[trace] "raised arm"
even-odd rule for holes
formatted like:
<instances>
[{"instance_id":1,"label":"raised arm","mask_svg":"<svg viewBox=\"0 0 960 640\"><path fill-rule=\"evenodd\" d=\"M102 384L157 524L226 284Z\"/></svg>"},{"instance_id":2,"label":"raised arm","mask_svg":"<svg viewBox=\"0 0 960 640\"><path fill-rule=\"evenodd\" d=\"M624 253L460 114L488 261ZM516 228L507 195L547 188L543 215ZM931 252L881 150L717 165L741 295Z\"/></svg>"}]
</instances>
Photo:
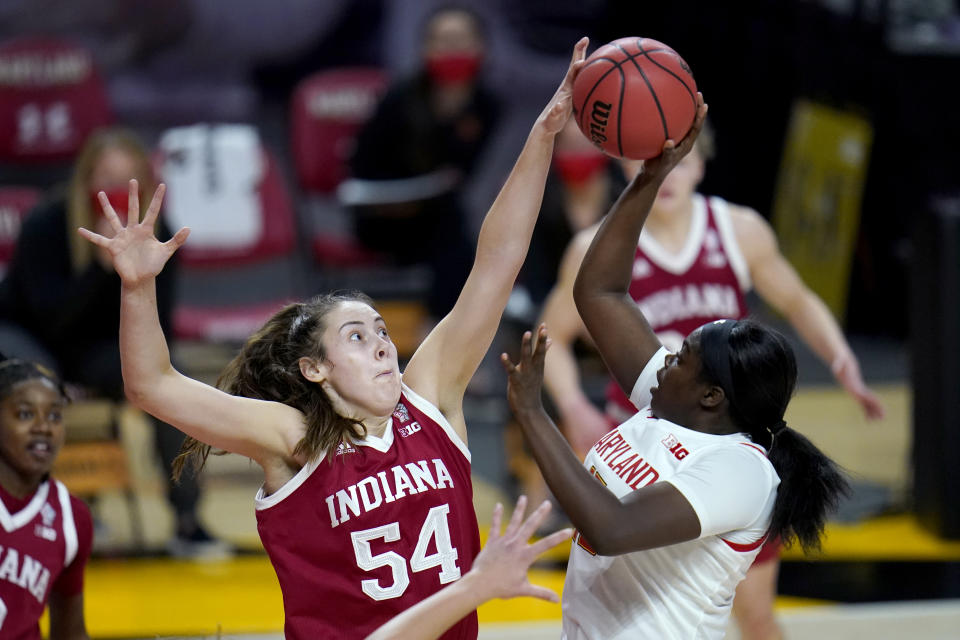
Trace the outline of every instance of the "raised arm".
<instances>
[{"instance_id":1,"label":"raised arm","mask_svg":"<svg viewBox=\"0 0 960 640\"><path fill-rule=\"evenodd\" d=\"M731 206L731 216L737 240L746 261L757 293L773 308L783 314L801 337L830 369L837 380L860 404L866 417L876 420L884 416L884 408L880 400L866 385L862 377L858 361L831 312L819 297L807 287L798 274L781 253L774 233L767 222L756 212L749 208Z\"/></svg>"},{"instance_id":2,"label":"raised arm","mask_svg":"<svg viewBox=\"0 0 960 640\"><path fill-rule=\"evenodd\" d=\"M480 363L493 339L509 296L526 255L541 204L545 182L551 160L555 136L563 127L571 113L573 81L582 65L588 40L584 37L576 45L566 74L558 89L534 124L517 161L482 223L474 264L454 308L432 331L417 350L404 372L404 382L439 408L464 439L466 431L462 416L462 398L467 385Z\"/></svg>"},{"instance_id":3,"label":"raised arm","mask_svg":"<svg viewBox=\"0 0 960 640\"><path fill-rule=\"evenodd\" d=\"M596 408L583 390L577 361L574 351L574 344L577 338L587 333L578 313L573 297L573 286L584 255L596 231L596 227L592 226L579 232L570 243L565 253L560 267L557 281L545 301L541 321L549 328L552 345L546 356L544 378L545 386L559 412L561 424L568 439L578 453L585 453L609 428L609 424L603 412Z\"/></svg>"},{"instance_id":4,"label":"raised arm","mask_svg":"<svg viewBox=\"0 0 960 640\"><path fill-rule=\"evenodd\" d=\"M125 392L132 403L195 438L214 447L248 456L264 465L274 457L287 458L296 445L303 431L302 414L294 408L281 404L232 396L181 374L174 369L158 315L155 280L169 258L186 240L190 229L182 228L168 242L160 243L153 232L165 189L162 184L158 187L142 223L132 214L124 227L102 191L99 199L114 233L111 239L83 228L78 231L86 239L111 251L114 266L121 279L120 351ZM128 212L140 212L137 181L131 179Z\"/></svg>"},{"instance_id":5,"label":"raised arm","mask_svg":"<svg viewBox=\"0 0 960 640\"><path fill-rule=\"evenodd\" d=\"M661 156L645 161L643 168L625 189L601 224L582 262L574 287L574 297L580 316L594 341L608 369L627 394L649 359L661 348L661 344L628 292L638 239L662 181L670 171L691 148L702 126L706 113L706 106L698 93L698 111L692 129L678 145L672 140L666 142Z\"/></svg>"}]
</instances>

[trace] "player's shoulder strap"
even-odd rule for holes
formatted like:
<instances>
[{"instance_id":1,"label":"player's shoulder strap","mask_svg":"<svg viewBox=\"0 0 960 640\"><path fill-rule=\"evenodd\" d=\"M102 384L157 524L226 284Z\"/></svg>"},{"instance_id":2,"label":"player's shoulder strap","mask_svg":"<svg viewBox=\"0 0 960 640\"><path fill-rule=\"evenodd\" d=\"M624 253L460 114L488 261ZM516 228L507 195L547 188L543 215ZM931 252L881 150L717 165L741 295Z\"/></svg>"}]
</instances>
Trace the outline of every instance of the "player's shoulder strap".
<instances>
[{"instance_id":1,"label":"player's shoulder strap","mask_svg":"<svg viewBox=\"0 0 960 640\"><path fill-rule=\"evenodd\" d=\"M708 216L712 219L716 227L725 253L742 291L746 292L752 290L752 281L747 263L739 245L731 216L729 203L725 200L716 196L705 197L707 205Z\"/></svg>"},{"instance_id":2,"label":"player's shoulder strap","mask_svg":"<svg viewBox=\"0 0 960 640\"><path fill-rule=\"evenodd\" d=\"M402 397L414 407L439 425L445 434L464 456L469 463L471 460L471 454L466 443L462 440L448 420L436 406L418 394L406 384L402 384Z\"/></svg>"},{"instance_id":3,"label":"player's shoulder strap","mask_svg":"<svg viewBox=\"0 0 960 640\"><path fill-rule=\"evenodd\" d=\"M78 550L78 534L69 492L65 485L58 480L53 480L61 512L61 518L65 547L64 567L70 565L76 557Z\"/></svg>"}]
</instances>

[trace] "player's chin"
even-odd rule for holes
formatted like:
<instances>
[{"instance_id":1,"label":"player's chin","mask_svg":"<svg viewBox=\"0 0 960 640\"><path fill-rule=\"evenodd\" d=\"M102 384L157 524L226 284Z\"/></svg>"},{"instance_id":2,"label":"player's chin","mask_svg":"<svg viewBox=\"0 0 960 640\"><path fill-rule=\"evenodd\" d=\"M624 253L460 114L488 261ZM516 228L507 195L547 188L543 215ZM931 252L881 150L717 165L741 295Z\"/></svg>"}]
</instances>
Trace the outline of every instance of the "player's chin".
<instances>
[{"instance_id":1,"label":"player's chin","mask_svg":"<svg viewBox=\"0 0 960 640\"><path fill-rule=\"evenodd\" d=\"M659 405L659 388L655 386L650 388L650 406L652 410L656 413Z\"/></svg>"}]
</instances>

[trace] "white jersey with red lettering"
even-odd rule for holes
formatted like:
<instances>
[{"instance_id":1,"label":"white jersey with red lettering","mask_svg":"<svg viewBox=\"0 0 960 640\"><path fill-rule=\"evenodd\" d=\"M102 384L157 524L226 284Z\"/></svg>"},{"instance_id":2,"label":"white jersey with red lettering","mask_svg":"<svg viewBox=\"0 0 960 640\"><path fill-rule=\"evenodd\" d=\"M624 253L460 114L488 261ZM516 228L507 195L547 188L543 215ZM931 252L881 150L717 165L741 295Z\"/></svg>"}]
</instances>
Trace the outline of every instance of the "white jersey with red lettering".
<instances>
[{"instance_id":1,"label":"white jersey with red lettering","mask_svg":"<svg viewBox=\"0 0 960 640\"><path fill-rule=\"evenodd\" d=\"M668 251L646 230L641 233L634 260L629 293L643 312L652 329L667 348L678 351L684 338L701 325L714 320L727 318L738 319L745 317L748 312L744 295L752 286L748 267L738 245L729 211L729 205L724 199L694 194L689 231L683 247L676 253ZM607 387L605 410L613 425L620 424L635 413L636 409L614 380Z\"/></svg>"},{"instance_id":2,"label":"white jersey with red lettering","mask_svg":"<svg viewBox=\"0 0 960 640\"><path fill-rule=\"evenodd\" d=\"M592 475L619 498L656 482L669 482L680 491L697 514L702 529L699 538L682 543L610 557L594 554L588 542L577 533L570 554L563 596L563 637L572 640L621 640L647 638L687 640L723 638L736 588L759 550L769 526L779 479L763 448L753 443L747 434L714 435L692 430L653 416L649 408L650 388L656 385L656 374L668 352L662 348L649 362L635 384L630 400L645 408L599 440L583 462Z\"/></svg>"},{"instance_id":3,"label":"white jersey with red lettering","mask_svg":"<svg viewBox=\"0 0 960 640\"><path fill-rule=\"evenodd\" d=\"M383 437L368 436L351 446L342 445L333 457L314 460L278 491L267 497L261 488L256 500L258 531L280 582L285 612L285 637L290 640L363 638L393 617L468 573L481 546L474 507L469 450L439 409L405 385ZM456 623L442 635L443 640L476 640L478 629L475 611Z\"/></svg>"}]
</instances>

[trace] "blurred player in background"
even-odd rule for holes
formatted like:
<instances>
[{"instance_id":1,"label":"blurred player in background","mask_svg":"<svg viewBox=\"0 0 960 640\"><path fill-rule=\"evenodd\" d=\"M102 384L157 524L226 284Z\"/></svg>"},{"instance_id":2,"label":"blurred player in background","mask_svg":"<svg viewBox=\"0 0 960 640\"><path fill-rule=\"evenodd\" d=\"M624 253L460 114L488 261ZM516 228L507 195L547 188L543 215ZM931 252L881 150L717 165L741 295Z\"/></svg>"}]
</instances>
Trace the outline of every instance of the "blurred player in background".
<instances>
[{"instance_id":1,"label":"blurred player in background","mask_svg":"<svg viewBox=\"0 0 960 640\"><path fill-rule=\"evenodd\" d=\"M135 178L151 191L156 183L147 150L134 133L122 128L105 128L91 134L78 154L67 192L54 194L28 215L21 229L11 267L0 285L0 349L11 356L39 362L58 372L69 385L78 385L83 393L124 402L124 389L118 345L120 280L114 271L109 251L89 244L76 234L76 227L83 226L108 234L110 226L100 211L96 193L104 191L121 215L126 213L128 180ZM196 512L201 493L194 473L185 474L178 484L170 481L171 468L185 437L169 425L150 417L166 484L168 500L176 523L167 549L177 557L222 556L229 550L226 544L211 537L201 525ZM157 280L157 312L166 335L171 334L177 272L175 260ZM171 236L161 219L157 223L157 236L165 240Z\"/></svg>"}]
</instances>

